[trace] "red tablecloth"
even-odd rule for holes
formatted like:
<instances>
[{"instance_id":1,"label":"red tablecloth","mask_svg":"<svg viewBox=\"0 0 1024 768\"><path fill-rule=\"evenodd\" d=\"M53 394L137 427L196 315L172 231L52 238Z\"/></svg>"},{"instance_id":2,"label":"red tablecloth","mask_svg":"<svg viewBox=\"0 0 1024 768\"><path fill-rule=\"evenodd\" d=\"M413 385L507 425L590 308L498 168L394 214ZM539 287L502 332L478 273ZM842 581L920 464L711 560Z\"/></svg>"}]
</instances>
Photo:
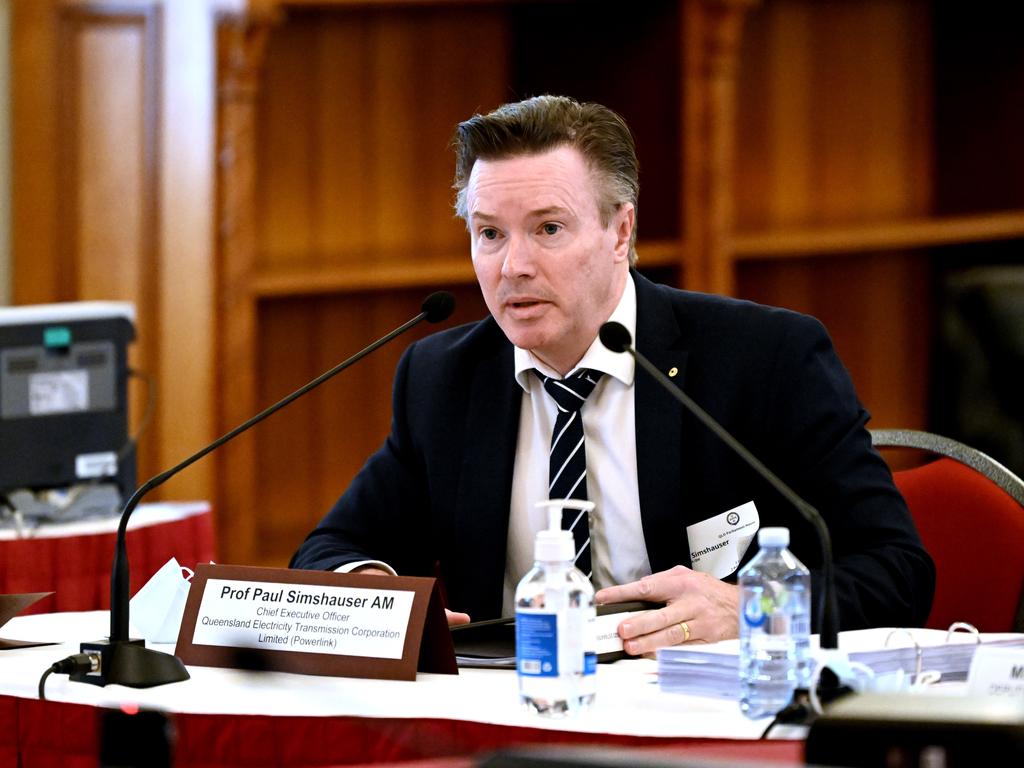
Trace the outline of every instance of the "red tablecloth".
<instances>
[{"instance_id":1,"label":"red tablecloth","mask_svg":"<svg viewBox=\"0 0 1024 768\"><path fill-rule=\"evenodd\" d=\"M540 743L591 744L649 748L681 756L795 764L802 762L803 744L798 741L751 741L608 736L443 720L342 717L278 717L247 715L176 714L170 717L177 735L175 768L320 768L420 761L431 768L467 768L473 764L472 756L504 748ZM100 709L92 706L0 696L0 768L96 768L98 764Z\"/></svg>"},{"instance_id":2,"label":"red tablecloth","mask_svg":"<svg viewBox=\"0 0 1024 768\"><path fill-rule=\"evenodd\" d=\"M115 544L115 532L0 540L0 592L5 594L52 591L56 593L32 605L24 614L98 610L108 609L110 601L110 573ZM182 565L192 568L196 563L214 560L214 536L211 510L206 504L196 513L194 505L182 505L185 512L177 519L129 528L127 539L132 595L173 556ZM135 515L142 517L144 506L135 511Z\"/></svg>"}]
</instances>

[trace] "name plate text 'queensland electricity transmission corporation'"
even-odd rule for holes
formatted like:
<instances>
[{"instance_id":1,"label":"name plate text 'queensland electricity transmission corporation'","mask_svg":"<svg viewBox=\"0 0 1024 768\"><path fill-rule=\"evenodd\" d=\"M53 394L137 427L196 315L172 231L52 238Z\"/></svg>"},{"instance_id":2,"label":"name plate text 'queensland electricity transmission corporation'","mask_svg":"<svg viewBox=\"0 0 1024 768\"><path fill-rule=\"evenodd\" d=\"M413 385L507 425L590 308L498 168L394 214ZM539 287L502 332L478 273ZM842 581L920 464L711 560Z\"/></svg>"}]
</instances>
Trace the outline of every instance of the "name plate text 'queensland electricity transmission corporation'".
<instances>
[{"instance_id":1,"label":"name plate text 'queensland electricity transmission corporation'","mask_svg":"<svg viewBox=\"0 0 1024 768\"><path fill-rule=\"evenodd\" d=\"M434 579L374 576L280 569L206 565L198 567L190 591L175 653L187 663L210 666L243 667L314 674L413 680L417 670L441 672L456 670L443 609Z\"/></svg>"}]
</instances>

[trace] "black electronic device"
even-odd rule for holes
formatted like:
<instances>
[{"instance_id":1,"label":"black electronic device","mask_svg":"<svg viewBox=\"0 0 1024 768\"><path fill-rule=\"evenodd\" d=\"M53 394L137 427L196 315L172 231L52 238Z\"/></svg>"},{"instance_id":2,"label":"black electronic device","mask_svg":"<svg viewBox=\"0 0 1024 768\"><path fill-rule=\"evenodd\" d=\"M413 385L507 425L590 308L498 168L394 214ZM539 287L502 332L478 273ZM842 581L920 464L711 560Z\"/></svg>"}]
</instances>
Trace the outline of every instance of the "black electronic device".
<instances>
[{"instance_id":1,"label":"black electronic device","mask_svg":"<svg viewBox=\"0 0 1024 768\"><path fill-rule=\"evenodd\" d=\"M478 768L762 768L767 762L754 757L739 760L722 757L695 757L682 754L673 754L669 747L656 751L648 747L598 746L584 746L548 744L543 745L512 747L479 758L474 765Z\"/></svg>"},{"instance_id":2,"label":"black electronic device","mask_svg":"<svg viewBox=\"0 0 1024 768\"><path fill-rule=\"evenodd\" d=\"M515 668L516 644L516 617L502 617L450 627L458 666L492 668ZM665 604L642 601L604 604L595 606L596 615L600 617L635 612L660 609ZM623 649L598 654L598 662L606 663L629 657Z\"/></svg>"},{"instance_id":3,"label":"black electronic device","mask_svg":"<svg viewBox=\"0 0 1024 768\"><path fill-rule=\"evenodd\" d=\"M166 713L152 710L140 710L132 706L123 706L119 708L103 708L100 717L100 745L99 768L172 768L176 735L176 730L172 720Z\"/></svg>"},{"instance_id":4,"label":"black electronic device","mask_svg":"<svg viewBox=\"0 0 1024 768\"><path fill-rule=\"evenodd\" d=\"M89 482L116 482L122 499L127 497L135 488L135 453L128 436L127 379L127 347L135 338L134 305L121 302L73 302L0 308L0 444L3 448L3 459L0 463L0 495L18 489L38 490L69 487Z\"/></svg>"},{"instance_id":5,"label":"black electronic device","mask_svg":"<svg viewBox=\"0 0 1024 768\"><path fill-rule=\"evenodd\" d=\"M961 766L1024 765L1024 702L1007 698L928 694L865 694L845 698L832 704L811 726L806 743L806 761L838 766L889 766L893 768L917 768L921 766L941 766L955 768Z\"/></svg>"}]
</instances>

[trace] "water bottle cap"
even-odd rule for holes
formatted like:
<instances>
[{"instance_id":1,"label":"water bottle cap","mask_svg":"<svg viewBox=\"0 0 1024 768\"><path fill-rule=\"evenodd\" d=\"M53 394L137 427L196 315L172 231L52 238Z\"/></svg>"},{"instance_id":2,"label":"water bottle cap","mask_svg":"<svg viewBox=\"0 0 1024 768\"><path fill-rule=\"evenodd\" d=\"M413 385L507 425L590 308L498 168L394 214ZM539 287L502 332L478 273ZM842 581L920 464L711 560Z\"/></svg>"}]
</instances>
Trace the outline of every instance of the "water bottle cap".
<instances>
[{"instance_id":1,"label":"water bottle cap","mask_svg":"<svg viewBox=\"0 0 1024 768\"><path fill-rule=\"evenodd\" d=\"M788 547L790 539L789 529L785 527L768 527L766 528L761 528L758 533L758 542L761 547Z\"/></svg>"}]
</instances>

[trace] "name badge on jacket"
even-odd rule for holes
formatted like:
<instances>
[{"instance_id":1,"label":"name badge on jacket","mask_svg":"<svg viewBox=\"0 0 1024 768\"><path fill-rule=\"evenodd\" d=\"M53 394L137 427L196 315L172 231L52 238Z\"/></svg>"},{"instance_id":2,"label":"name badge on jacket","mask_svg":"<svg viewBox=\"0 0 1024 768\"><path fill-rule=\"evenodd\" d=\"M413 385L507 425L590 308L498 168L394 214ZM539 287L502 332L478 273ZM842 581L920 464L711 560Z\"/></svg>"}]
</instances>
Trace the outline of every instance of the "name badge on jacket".
<instances>
[{"instance_id":1,"label":"name badge on jacket","mask_svg":"<svg viewBox=\"0 0 1024 768\"><path fill-rule=\"evenodd\" d=\"M687 527L687 532L692 568L722 579L736 571L759 527L759 516L754 503L750 501L731 510Z\"/></svg>"}]
</instances>

